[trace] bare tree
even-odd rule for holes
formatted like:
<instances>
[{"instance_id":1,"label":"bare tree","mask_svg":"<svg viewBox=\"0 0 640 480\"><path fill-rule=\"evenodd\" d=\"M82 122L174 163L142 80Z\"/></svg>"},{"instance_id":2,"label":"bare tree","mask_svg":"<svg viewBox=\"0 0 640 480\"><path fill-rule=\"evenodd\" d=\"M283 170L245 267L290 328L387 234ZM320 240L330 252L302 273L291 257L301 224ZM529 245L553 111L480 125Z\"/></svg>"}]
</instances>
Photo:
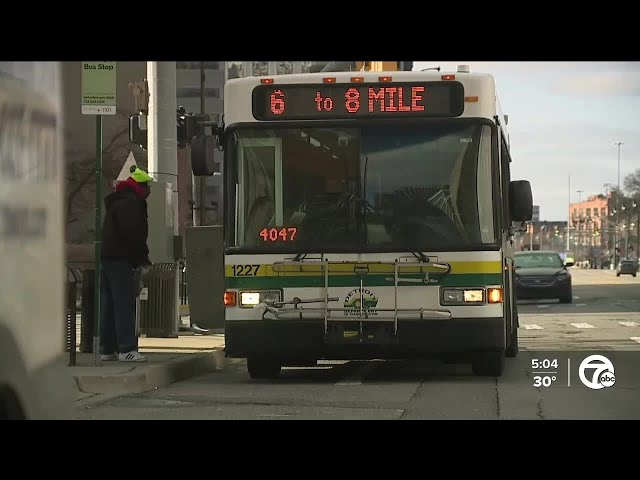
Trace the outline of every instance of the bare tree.
<instances>
[{"instance_id":1,"label":"bare tree","mask_svg":"<svg viewBox=\"0 0 640 480\"><path fill-rule=\"evenodd\" d=\"M602 185L604 187L606 192L610 194L614 198L618 195L622 196L624 195L621 188L619 191L617 184L607 183L606 183Z\"/></svg>"},{"instance_id":2,"label":"bare tree","mask_svg":"<svg viewBox=\"0 0 640 480\"><path fill-rule=\"evenodd\" d=\"M640 197L640 168L625 176L624 181L624 187L627 192L633 197Z\"/></svg>"}]
</instances>

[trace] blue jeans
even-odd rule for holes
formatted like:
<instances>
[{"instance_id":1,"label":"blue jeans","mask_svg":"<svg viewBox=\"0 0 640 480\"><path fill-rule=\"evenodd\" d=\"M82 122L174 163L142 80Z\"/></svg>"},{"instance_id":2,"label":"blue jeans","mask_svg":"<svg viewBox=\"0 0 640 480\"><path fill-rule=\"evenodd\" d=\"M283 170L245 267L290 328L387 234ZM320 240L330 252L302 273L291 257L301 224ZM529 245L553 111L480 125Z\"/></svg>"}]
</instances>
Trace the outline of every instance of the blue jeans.
<instances>
[{"instance_id":1,"label":"blue jeans","mask_svg":"<svg viewBox=\"0 0 640 480\"><path fill-rule=\"evenodd\" d=\"M101 300L100 349L102 354L126 353L137 349L138 343L135 314L135 303L136 299L134 270L132 264L125 260L103 259L101 261Z\"/></svg>"}]
</instances>

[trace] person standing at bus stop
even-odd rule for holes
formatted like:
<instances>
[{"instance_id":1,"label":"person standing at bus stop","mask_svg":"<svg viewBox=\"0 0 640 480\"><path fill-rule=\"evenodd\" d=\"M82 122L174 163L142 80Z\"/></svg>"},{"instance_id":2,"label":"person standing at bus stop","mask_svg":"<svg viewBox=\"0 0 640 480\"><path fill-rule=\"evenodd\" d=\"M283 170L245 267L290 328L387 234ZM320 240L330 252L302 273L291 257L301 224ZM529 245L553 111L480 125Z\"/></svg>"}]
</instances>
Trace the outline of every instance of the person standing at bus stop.
<instances>
[{"instance_id":1,"label":"person standing at bus stop","mask_svg":"<svg viewBox=\"0 0 640 480\"><path fill-rule=\"evenodd\" d=\"M131 166L129 178L116 184L114 191L105 197L105 214L102 233L101 267L101 303L100 346L101 360L118 360L124 362L143 362L147 359L138 352L138 338L136 330L135 303L137 293L136 270L151 265L147 243L148 232L147 199L150 193L150 184L153 180L148 173L136 166Z\"/></svg>"}]
</instances>

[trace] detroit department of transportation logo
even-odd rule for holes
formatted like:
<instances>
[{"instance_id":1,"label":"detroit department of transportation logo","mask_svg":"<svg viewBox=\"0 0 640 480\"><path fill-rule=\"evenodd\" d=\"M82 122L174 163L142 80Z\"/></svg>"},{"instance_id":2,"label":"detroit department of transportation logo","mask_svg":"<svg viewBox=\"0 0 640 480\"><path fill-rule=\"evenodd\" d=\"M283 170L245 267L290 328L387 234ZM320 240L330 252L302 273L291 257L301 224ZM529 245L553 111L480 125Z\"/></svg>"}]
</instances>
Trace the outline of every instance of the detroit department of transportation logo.
<instances>
[{"instance_id":1,"label":"detroit department of transportation logo","mask_svg":"<svg viewBox=\"0 0 640 480\"><path fill-rule=\"evenodd\" d=\"M349 292L346 296L343 305L345 309L349 309L345 313L345 315L359 315L362 306L362 310L366 310L368 315L377 315L375 308L378 303L378 298L374 295L372 291L366 288L361 289L357 288ZM362 289L362 296L360 293ZM362 298L362 305L361 303L361 296Z\"/></svg>"}]
</instances>

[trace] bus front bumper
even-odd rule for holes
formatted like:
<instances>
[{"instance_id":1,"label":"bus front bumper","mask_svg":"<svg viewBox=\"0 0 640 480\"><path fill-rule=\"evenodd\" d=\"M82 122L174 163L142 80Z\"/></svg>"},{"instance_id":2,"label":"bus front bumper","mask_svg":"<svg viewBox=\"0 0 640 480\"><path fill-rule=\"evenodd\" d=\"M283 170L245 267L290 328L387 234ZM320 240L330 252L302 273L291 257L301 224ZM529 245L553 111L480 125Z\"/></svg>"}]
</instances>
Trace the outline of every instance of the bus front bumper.
<instances>
[{"instance_id":1,"label":"bus front bumper","mask_svg":"<svg viewBox=\"0 0 640 480\"><path fill-rule=\"evenodd\" d=\"M505 321L501 318L473 318L438 320L398 320L397 333L393 322L362 322L362 328L359 321L329 322L326 335L323 320L283 320L245 321L239 320L227 321L225 325L225 350L228 357L245 358L252 356L266 356L279 358L282 362L315 359L384 359L422 357L431 355L465 353L501 350L505 348Z\"/></svg>"}]
</instances>

